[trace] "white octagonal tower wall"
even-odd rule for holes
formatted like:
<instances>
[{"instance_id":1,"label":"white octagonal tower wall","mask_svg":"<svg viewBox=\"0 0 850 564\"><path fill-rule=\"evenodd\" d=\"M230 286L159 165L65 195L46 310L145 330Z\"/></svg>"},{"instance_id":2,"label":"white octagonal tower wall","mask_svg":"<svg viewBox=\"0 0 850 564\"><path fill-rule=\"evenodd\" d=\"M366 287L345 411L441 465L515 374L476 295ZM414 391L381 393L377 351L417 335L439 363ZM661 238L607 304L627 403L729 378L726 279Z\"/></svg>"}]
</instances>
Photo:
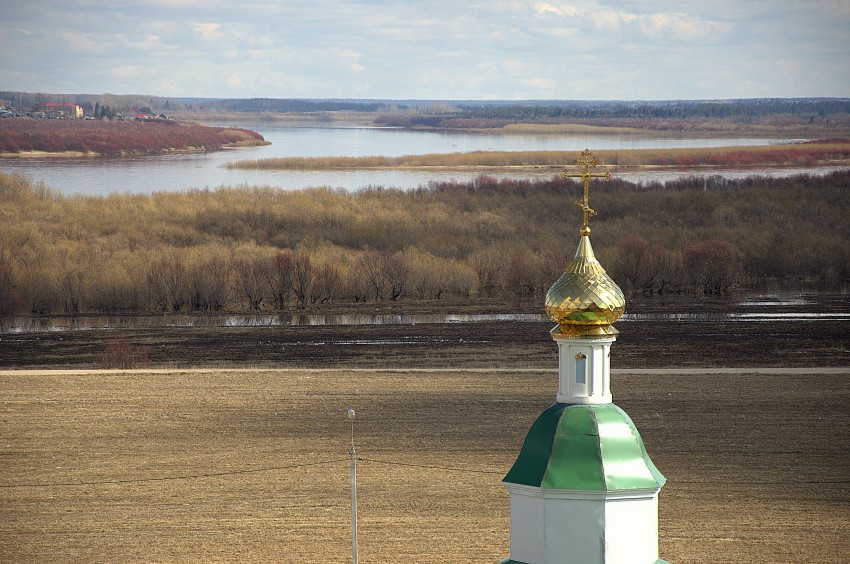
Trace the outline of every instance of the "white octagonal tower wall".
<instances>
[{"instance_id":1,"label":"white octagonal tower wall","mask_svg":"<svg viewBox=\"0 0 850 564\"><path fill-rule=\"evenodd\" d=\"M655 563L658 559L658 490L653 491L636 491L625 495L621 492L609 492L605 510L605 564L628 564L640 562Z\"/></svg>"},{"instance_id":2,"label":"white octagonal tower wall","mask_svg":"<svg viewBox=\"0 0 850 564\"><path fill-rule=\"evenodd\" d=\"M537 562L543 562L546 552L546 518L542 496L542 489L535 487L511 484L507 486L510 498L510 553L513 560L530 563Z\"/></svg>"},{"instance_id":3,"label":"white octagonal tower wall","mask_svg":"<svg viewBox=\"0 0 850 564\"><path fill-rule=\"evenodd\" d=\"M605 520L605 506L602 497L597 495L585 496L575 496L563 495L563 491L553 490L544 490L544 499L546 518L546 556L541 562L548 564L562 564L566 562L605 564L604 550L605 540L602 533Z\"/></svg>"},{"instance_id":4,"label":"white octagonal tower wall","mask_svg":"<svg viewBox=\"0 0 850 564\"><path fill-rule=\"evenodd\" d=\"M529 564L655 564L658 560L658 489L597 491L546 489L506 483L510 498L510 518L511 528L510 547L511 561Z\"/></svg>"}]
</instances>

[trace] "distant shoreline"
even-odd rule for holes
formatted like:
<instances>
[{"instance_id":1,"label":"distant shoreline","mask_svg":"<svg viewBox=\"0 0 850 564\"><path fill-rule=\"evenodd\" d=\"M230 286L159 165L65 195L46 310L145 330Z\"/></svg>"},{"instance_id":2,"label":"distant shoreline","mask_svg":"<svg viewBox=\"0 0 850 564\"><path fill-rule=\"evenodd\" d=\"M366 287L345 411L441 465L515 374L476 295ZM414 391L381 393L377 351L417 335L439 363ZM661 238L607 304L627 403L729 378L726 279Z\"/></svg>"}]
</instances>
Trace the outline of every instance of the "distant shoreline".
<instances>
[{"instance_id":1,"label":"distant shoreline","mask_svg":"<svg viewBox=\"0 0 850 564\"><path fill-rule=\"evenodd\" d=\"M270 142L247 142L247 141L224 145L217 149L208 149L200 147L193 147L164 149L154 153L143 151L123 151L118 154L111 154L94 152L70 151L63 151L53 152L36 150L16 152L0 152L0 158L39 158L43 157L52 158L89 158L112 157L143 156L147 156L169 154L187 154L202 153L230 148L270 145Z\"/></svg>"},{"instance_id":2,"label":"distant shoreline","mask_svg":"<svg viewBox=\"0 0 850 564\"><path fill-rule=\"evenodd\" d=\"M223 127L212 127L195 123L187 123L170 120L140 121L134 120L87 120L71 119L57 120L22 118L5 118L0 121L0 157L51 157L66 158L151 155L208 152L230 147L244 147L270 144L259 134L243 128Z\"/></svg>"},{"instance_id":3,"label":"distant shoreline","mask_svg":"<svg viewBox=\"0 0 850 564\"><path fill-rule=\"evenodd\" d=\"M243 111L171 110L171 116L182 121L229 124L262 124L371 127L417 131L441 131L496 135L633 134L647 137L672 135L699 138L739 136L754 137L796 137L809 139L848 136L850 132L850 117L843 114L833 114L824 119L819 116L783 114L769 114L757 116L699 117L607 117L541 118L516 116L505 118L465 118L456 114L421 114L400 112L337 110L299 112L271 111Z\"/></svg>"}]
</instances>

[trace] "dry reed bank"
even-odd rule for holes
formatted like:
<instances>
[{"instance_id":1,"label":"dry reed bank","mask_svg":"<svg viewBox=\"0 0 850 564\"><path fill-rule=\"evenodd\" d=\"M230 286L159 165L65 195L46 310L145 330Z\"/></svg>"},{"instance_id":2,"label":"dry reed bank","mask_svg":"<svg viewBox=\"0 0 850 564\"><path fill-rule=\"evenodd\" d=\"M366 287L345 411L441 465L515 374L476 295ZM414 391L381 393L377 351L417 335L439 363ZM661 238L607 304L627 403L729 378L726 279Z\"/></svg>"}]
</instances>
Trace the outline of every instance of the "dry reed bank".
<instances>
[{"instance_id":1,"label":"dry reed bank","mask_svg":"<svg viewBox=\"0 0 850 564\"><path fill-rule=\"evenodd\" d=\"M460 299L466 304L480 298L540 298L574 253L580 220L574 205L580 184L555 177L539 181L498 181L485 175L469 183L436 183L411 191L375 188L353 193L327 189L287 191L265 187L241 187L151 195L63 196L18 176L0 175L0 315L37 313L259 310L364 302ZM778 281L815 288L842 288L850 279L850 171L818 177L804 176L776 179L753 177L743 180L689 178L644 186L617 180L594 186L591 204L600 214L592 221L594 249L611 275L627 292L720 294L740 284L755 288Z\"/></svg>"},{"instance_id":2,"label":"dry reed bank","mask_svg":"<svg viewBox=\"0 0 850 564\"><path fill-rule=\"evenodd\" d=\"M736 168L752 166L791 166L806 167L821 164L846 163L850 158L850 139L827 139L813 142L777 145L704 148L617 150L600 150L595 152L598 158L607 165L622 167L719 167ZM308 170L390 168L463 168L467 167L516 168L562 168L564 163L573 162L576 153L567 151L518 151L512 152L476 151L463 153L407 155L397 157L375 156L353 157L338 156L324 157L288 157L238 161L227 163L228 168L241 169L293 170Z\"/></svg>"},{"instance_id":3,"label":"dry reed bank","mask_svg":"<svg viewBox=\"0 0 850 564\"><path fill-rule=\"evenodd\" d=\"M363 563L408 562L492 563L509 554L509 501L501 482L535 417L555 399L555 371L528 372L273 370L216 372L0 373L0 439L4 444L0 497L0 561L15 562L343 562L351 558L347 407L357 409L359 555ZM668 480L660 495L659 540L661 557L678 564L844 562L850 554L850 528L845 511L850 499L850 411L850 381L845 374L615 375L612 387L615 400L634 420L655 463Z\"/></svg>"}]
</instances>

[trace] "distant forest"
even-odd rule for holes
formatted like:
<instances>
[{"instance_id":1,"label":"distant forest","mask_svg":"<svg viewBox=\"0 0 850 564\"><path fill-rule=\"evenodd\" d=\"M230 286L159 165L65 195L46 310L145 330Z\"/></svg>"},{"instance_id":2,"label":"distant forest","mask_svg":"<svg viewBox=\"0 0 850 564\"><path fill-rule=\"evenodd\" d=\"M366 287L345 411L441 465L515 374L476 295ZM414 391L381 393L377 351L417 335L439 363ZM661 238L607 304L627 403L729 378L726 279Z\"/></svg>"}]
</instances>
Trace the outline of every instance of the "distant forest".
<instances>
[{"instance_id":1,"label":"distant forest","mask_svg":"<svg viewBox=\"0 0 850 564\"><path fill-rule=\"evenodd\" d=\"M28 108L43 102L74 103L83 106L99 104L121 108L145 107L157 112L186 110L197 111L257 113L261 112L306 113L344 111L350 112L428 115L437 118L478 119L493 119L530 122L571 119L628 118L701 118L758 117L783 114L824 116L850 113L850 98L781 98L714 100L610 101L554 100L488 101L462 100L321 99L267 98L225 99L103 94L59 94L0 91L0 105L23 108ZM438 119L431 125L440 123Z\"/></svg>"},{"instance_id":2,"label":"distant forest","mask_svg":"<svg viewBox=\"0 0 850 564\"><path fill-rule=\"evenodd\" d=\"M273 311L361 303L440 303L473 305L491 300L525 300L537 304L568 263L579 241L580 217L573 204L581 189L579 183L557 177L536 181L498 180L484 175L471 182L435 182L414 190L374 188L353 192L323 188L289 191L268 187L240 187L147 195L63 196L22 176L0 174L0 315L111 312ZM599 214L591 223L594 250L608 272L628 294L720 295L740 287L774 290L845 290L850 280L850 171L821 176L751 177L740 180L690 177L661 184L638 185L618 179L595 186L591 202Z\"/></svg>"},{"instance_id":3,"label":"distant forest","mask_svg":"<svg viewBox=\"0 0 850 564\"><path fill-rule=\"evenodd\" d=\"M756 116L763 116L777 114L816 114L821 115L850 113L850 99L744 99L743 100L711 101L610 102L578 103L503 105L472 107L465 107L461 115L465 117L500 117L514 119L558 118L562 117L577 118L610 118L643 117L664 118Z\"/></svg>"}]
</instances>

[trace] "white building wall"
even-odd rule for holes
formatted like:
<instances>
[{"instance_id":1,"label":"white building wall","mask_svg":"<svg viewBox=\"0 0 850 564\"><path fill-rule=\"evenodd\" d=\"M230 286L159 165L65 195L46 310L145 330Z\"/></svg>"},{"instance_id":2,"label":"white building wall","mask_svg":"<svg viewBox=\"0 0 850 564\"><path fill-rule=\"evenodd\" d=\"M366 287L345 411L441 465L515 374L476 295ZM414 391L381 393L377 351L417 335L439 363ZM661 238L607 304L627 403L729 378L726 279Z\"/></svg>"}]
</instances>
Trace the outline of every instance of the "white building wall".
<instances>
[{"instance_id":1,"label":"white building wall","mask_svg":"<svg viewBox=\"0 0 850 564\"><path fill-rule=\"evenodd\" d=\"M605 518L604 502L600 499L545 499L546 526L545 541L546 548L545 557L538 562L547 564L584 563L603 563L604 543L603 530Z\"/></svg>"},{"instance_id":2,"label":"white building wall","mask_svg":"<svg viewBox=\"0 0 850 564\"><path fill-rule=\"evenodd\" d=\"M604 357L606 357L608 346L604 345L592 347L593 386L590 391L591 395L596 396L604 396L605 377L607 373L605 369Z\"/></svg>"},{"instance_id":3,"label":"white building wall","mask_svg":"<svg viewBox=\"0 0 850 564\"><path fill-rule=\"evenodd\" d=\"M657 492L646 497L633 497L607 500L605 504L605 564L630 564L641 563L654 564L658 558L658 499Z\"/></svg>"},{"instance_id":4,"label":"white building wall","mask_svg":"<svg viewBox=\"0 0 850 564\"><path fill-rule=\"evenodd\" d=\"M541 489L527 486L508 485L510 496L510 553L512 559L531 564L542 562L545 554L545 516Z\"/></svg>"},{"instance_id":5,"label":"white building wall","mask_svg":"<svg viewBox=\"0 0 850 564\"><path fill-rule=\"evenodd\" d=\"M572 490L552 490L507 483L510 500L510 558L527 564L655 564L658 558L658 490L623 491L615 492Z\"/></svg>"}]
</instances>

